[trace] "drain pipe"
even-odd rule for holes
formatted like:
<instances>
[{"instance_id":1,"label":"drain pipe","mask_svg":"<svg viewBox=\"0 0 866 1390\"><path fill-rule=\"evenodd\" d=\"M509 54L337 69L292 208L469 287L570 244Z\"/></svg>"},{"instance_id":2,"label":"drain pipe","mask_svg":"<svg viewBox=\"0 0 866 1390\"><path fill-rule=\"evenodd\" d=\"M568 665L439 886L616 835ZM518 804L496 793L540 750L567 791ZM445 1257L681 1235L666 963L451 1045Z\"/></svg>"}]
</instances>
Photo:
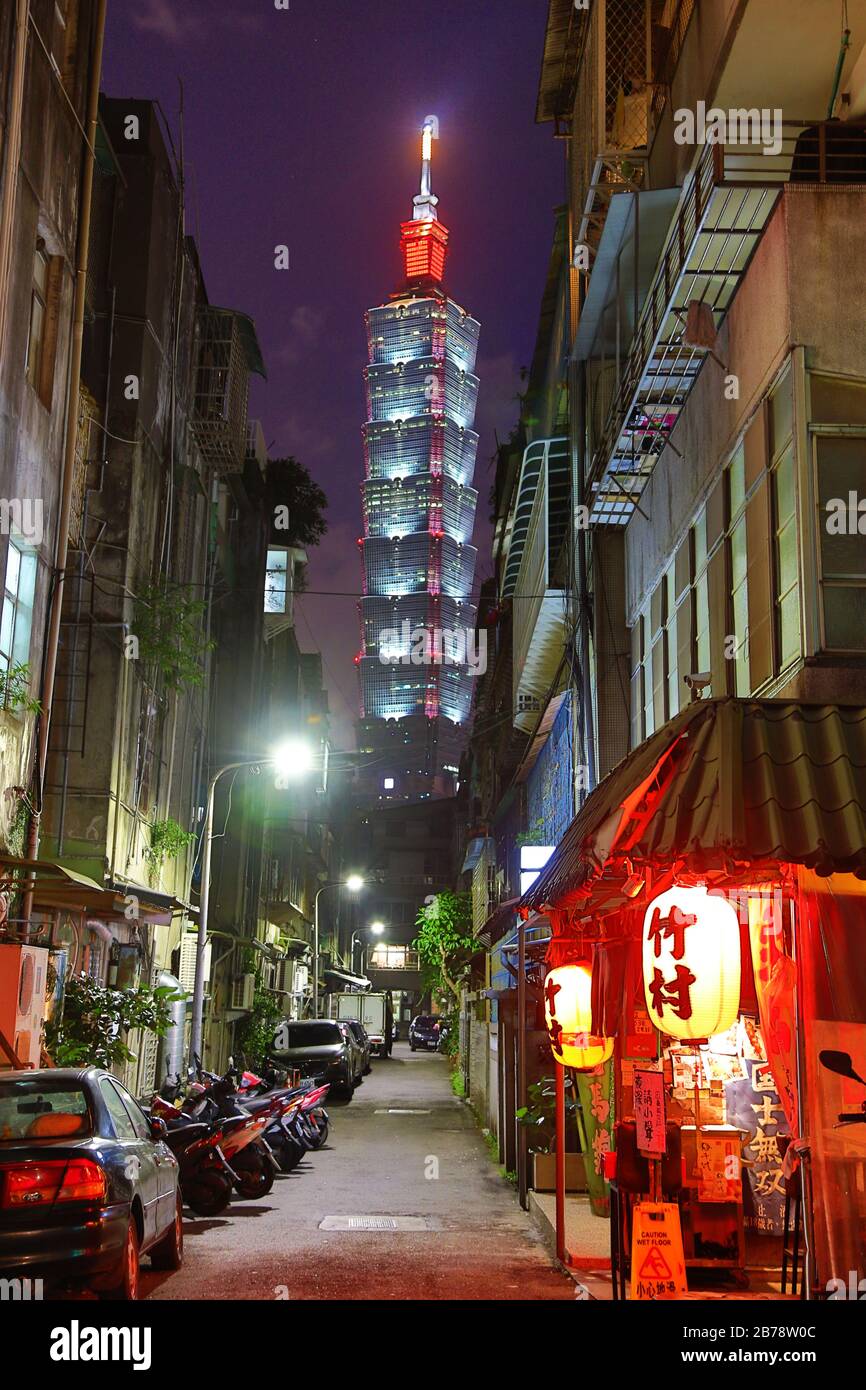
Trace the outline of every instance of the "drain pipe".
<instances>
[{"instance_id":1,"label":"drain pipe","mask_svg":"<svg viewBox=\"0 0 866 1390\"><path fill-rule=\"evenodd\" d=\"M846 27L843 32L834 77L833 86L827 113L827 119L832 120L838 94L844 63L850 44L850 29Z\"/></svg>"},{"instance_id":2,"label":"drain pipe","mask_svg":"<svg viewBox=\"0 0 866 1390\"><path fill-rule=\"evenodd\" d=\"M40 828L53 696L68 553L68 538L75 471L88 258L89 253L100 87L108 0L97 0L87 108L86 130L80 186L80 213L77 243L77 260L66 406L65 443L57 536L55 548L54 581L43 664L35 773L36 793L29 823L25 855L32 861L38 857ZM24 896L23 913L25 923L29 924L33 906L33 881L31 877Z\"/></svg>"}]
</instances>

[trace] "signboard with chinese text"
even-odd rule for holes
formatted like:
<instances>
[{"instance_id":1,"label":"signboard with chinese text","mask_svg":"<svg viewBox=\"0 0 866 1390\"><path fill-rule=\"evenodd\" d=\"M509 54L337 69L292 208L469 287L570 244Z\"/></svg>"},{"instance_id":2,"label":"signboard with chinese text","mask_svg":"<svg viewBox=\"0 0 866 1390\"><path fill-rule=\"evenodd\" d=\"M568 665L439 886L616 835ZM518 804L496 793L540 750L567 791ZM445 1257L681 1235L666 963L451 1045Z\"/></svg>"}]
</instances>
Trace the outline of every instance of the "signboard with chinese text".
<instances>
[{"instance_id":1,"label":"signboard with chinese text","mask_svg":"<svg viewBox=\"0 0 866 1390\"><path fill-rule=\"evenodd\" d=\"M749 1079L730 1081L725 1088L727 1121L747 1134L742 1150L745 1178L743 1185L744 1199L744 1223L746 1228L760 1233L777 1235L782 1233L785 1195L782 1162L777 1143L777 1135L789 1132L780 1097L767 1063L744 1059L742 1065Z\"/></svg>"},{"instance_id":2,"label":"signboard with chinese text","mask_svg":"<svg viewBox=\"0 0 866 1390\"><path fill-rule=\"evenodd\" d=\"M730 1202L742 1202L740 1135L721 1134L703 1129L696 1134L698 1185L698 1199L703 1202L723 1203Z\"/></svg>"},{"instance_id":3,"label":"signboard with chinese text","mask_svg":"<svg viewBox=\"0 0 866 1390\"><path fill-rule=\"evenodd\" d=\"M592 1073L576 1073L579 1097L586 1136L585 1167L590 1204L594 1215L608 1217L610 1212L609 1188L604 1176L604 1155L611 1150L614 1119L613 1088L613 1063L609 1061Z\"/></svg>"},{"instance_id":4,"label":"signboard with chinese text","mask_svg":"<svg viewBox=\"0 0 866 1390\"><path fill-rule=\"evenodd\" d=\"M666 1118L663 1074L659 1071L635 1069L633 1077L633 1098L636 1127L637 1146L640 1152L653 1156L663 1156L666 1151Z\"/></svg>"}]
</instances>

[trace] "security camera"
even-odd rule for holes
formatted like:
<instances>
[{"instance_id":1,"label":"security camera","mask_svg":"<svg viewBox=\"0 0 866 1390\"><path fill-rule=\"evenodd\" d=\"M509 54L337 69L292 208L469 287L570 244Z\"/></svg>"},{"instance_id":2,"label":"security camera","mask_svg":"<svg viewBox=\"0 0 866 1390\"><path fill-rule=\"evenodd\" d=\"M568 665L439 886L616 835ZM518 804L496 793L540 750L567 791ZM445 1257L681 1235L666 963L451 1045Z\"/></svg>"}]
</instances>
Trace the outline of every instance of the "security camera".
<instances>
[{"instance_id":1,"label":"security camera","mask_svg":"<svg viewBox=\"0 0 866 1390\"><path fill-rule=\"evenodd\" d=\"M712 672L687 673L683 678L686 685L692 693L692 700L701 698L702 692L712 685Z\"/></svg>"}]
</instances>

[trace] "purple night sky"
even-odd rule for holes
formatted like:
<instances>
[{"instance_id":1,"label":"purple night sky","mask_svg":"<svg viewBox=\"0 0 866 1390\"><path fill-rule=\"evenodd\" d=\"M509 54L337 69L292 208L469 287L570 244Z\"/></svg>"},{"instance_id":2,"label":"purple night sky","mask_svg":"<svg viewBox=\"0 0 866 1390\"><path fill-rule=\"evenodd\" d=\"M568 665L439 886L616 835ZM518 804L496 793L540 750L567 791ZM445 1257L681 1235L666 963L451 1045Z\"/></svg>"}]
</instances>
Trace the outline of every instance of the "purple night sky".
<instances>
[{"instance_id":1,"label":"purple night sky","mask_svg":"<svg viewBox=\"0 0 866 1390\"><path fill-rule=\"evenodd\" d=\"M363 473L360 427L363 419L364 309L385 300L400 280L399 223L410 216L419 173L421 122L429 112L439 116L442 136L434 151L434 185L441 218L451 233L448 288L481 322L478 487L478 575L490 575L488 504L495 429L505 437L516 420L519 369L529 364L553 231L553 209L563 197L563 149L534 118L547 0L292 0L287 13L272 0L110 0L104 87L111 96L158 99L178 139L179 79L183 80L189 230L197 239L210 300L254 316L269 377L254 387L250 414L261 418L272 455L294 453L329 494L329 533L310 563L309 589L359 592L360 483ZM351 747L358 702L354 656L360 640L355 598L308 595L299 602L298 636L303 648L323 650L337 745ZM290 247L291 270L274 269L274 246Z\"/></svg>"}]
</instances>

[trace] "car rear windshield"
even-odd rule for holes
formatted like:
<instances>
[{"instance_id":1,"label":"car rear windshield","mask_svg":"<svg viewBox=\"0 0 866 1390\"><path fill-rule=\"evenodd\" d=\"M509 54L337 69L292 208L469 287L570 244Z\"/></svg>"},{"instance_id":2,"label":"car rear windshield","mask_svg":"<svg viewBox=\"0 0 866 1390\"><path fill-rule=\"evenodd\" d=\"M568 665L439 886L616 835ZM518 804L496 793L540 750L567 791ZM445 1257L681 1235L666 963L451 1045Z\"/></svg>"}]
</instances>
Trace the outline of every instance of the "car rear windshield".
<instances>
[{"instance_id":1,"label":"car rear windshield","mask_svg":"<svg viewBox=\"0 0 866 1390\"><path fill-rule=\"evenodd\" d=\"M288 1050L307 1047L328 1046L342 1043L342 1035L337 1023L323 1022L312 1022L290 1026L288 1030Z\"/></svg>"},{"instance_id":2,"label":"car rear windshield","mask_svg":"<svg viewBox=\"0 0 866 1390\"><path fill-rule=\"evenodd\" d=\"M415 1020L415 1026L425 1027L434 1025L438 1020L433 1016L418 1016Z\"/></svg>"},{"instance_id":3,"label":"car rear windshield","mask_svg":"<svg viewBox=\"0 0 866 1390\"><path fill-rule=\"evenodd\" d=\"M86 1137L93 1133L92 1118L86 1094L80 1083L69 1081L21 1078L13 1080L0 1080L0 1143L25 1140L32 1141Z\"/></svg>"}]
</instances>

